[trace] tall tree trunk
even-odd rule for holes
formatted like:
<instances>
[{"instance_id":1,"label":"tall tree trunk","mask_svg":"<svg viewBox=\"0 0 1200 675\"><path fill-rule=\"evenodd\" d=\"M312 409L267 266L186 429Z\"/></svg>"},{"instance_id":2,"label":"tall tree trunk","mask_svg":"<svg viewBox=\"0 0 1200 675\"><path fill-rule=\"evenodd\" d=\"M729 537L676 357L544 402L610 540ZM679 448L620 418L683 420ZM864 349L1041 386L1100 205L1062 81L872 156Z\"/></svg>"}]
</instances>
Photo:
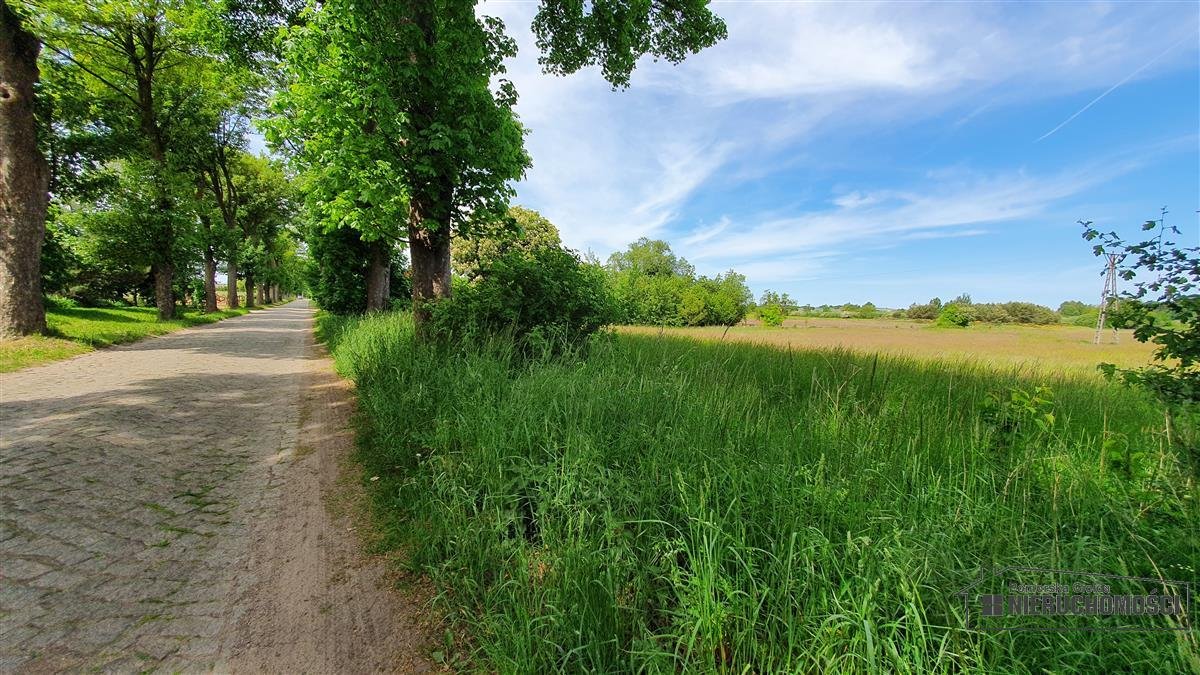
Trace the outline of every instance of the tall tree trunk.
<instances>
[{"instance_id":1,"label":"tall tree trunk","mask_svg":"<svg viewBox=\"0 0 1200 675\"><path fill-rule=\"evenodd\" d=\"M255 281L253 273L249 271L245 272L246 295L246 304L249 309L255 306Z\"/></svg>"},{"instance_id":2,"label":"tall tree trunk","mask_svg":"<svg viewBox=\"0 0 1200 675\"><path fill-rule=\"evenodd\" d=\"M204 253L204 312L211 313L218 311L216 292L216 265L215 252L211 243L211 222L209 217L201 215L201 221L203 225L208 243L205 244Z\"/></svg>"},{"instance_id":3,"label":"tall tree trunk","mask_svg":"<svg viewBox=\"0 0 1200 675\"><path fill-rule=\"evenodd\" d=\"M216 292L216 263L214 251L211 246L205 246L205 313L213 313L218 311Z\"/></svg>"},{"instance_id":4,"label":"tall tree trunk","mask_svg":"<svg viewBox=\"0 0 1200 675\"><path fill-rule=\"evenodd\" d=\"M153 266L152 271L154 278L156 303L159 319L168 320L174 317L174 303L173 284L174 272L173 265L168 262L160 262Z\"/></svg>"},{"instance_id":5,"label":"tall tree trunk","mask_svg":"<svg viewBox=\"0 0 1200 675\"><path fill-rule=\"evenodd\" d=\"M227 304L228 308L240 308L240 303L237 285L237 278L238 270L236 261L230 259L227 263Z\"/></svg>"},{"instance_id":6,"label":"tall tree trunk","mask_svg":"<svg viewBox=\"0 0 1200 675\"><path fill-rule=\"evenodd\" d=\"M39 77L37 58L42 46L37 38L23 29L18 18L4 1L0 1L0 337L12 337L42 332L46 327L41 285L40 257L45 234L49 171L45 160L37 147L34 111L34 86Z\"/></svg>"},{"instance_id":7,"label":"tall tree trunk","mask_svg":"<svg viewBox=\"0 0 1200 675\"><path fill-rule=\"evenodd\" d=\"M390 243L382 238L368 243L368 267L366 275L366 291L367 295L366 308L367 312L387 310L389 306L390 272Z\"/></svg>"},{"instance_id":8,"label":"tall tree trunk","mask_svg":"<svg viewBox=\"0 0 1200 675\"><path fill-rule=\"evenodd\" d=\"M450 213L449 205L452 189L448 186L438 186L411 196L408 222L409 246L411 261L412 291L414 322L419 335L426 335L430 317L429 304L451 296L451 242L449 217Z\"/></svg>"},{"instance_id":9,"label":"tall tree trunk","mask_svg":"<svg viewBox=\"0 0 1200 675\"><path fill-rule=\"evenodd\" d=\"M263 286L259 286L258 291L259 304L269 304L270 299L265 296L264 290Z\"/></svg>"},{"instance_id":10,"label":"tall tree trunk","mask_svg":"<svg viewBox=\"0 0 1200 675\"><path fill-rule=\"evenodd\" d=\"M171 201L167 191L166 183L169 171L165 141L162 128L158 123L154 100L154 64L144 64L135 48L129 55L137 81L137 94L141 131L149 146L151 158L157 166L156 187L158 194L157 207L161 230L155 234L154 259L153 268L155 278L156 302L160 321L173 319L175 309L173 281L174 277L173 251L174 247L174 234L170 219ZM153 35L149 35L150 41L144 45L147 52L153 52Z\"/></svg>"}]
</instances>

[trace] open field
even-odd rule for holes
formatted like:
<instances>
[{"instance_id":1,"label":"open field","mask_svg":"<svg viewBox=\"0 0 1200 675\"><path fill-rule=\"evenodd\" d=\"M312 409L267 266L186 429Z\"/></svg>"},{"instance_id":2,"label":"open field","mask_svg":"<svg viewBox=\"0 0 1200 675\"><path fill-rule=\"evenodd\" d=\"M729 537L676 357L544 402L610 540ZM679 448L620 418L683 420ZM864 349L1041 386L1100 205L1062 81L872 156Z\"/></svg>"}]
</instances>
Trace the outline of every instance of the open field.
<instances>
[{"instance_id":1,"label":"open field","mask_svg":"<svg viewBox=\"0 0 1200 675\"><path fill-rule=\"evenodd\" d=\"M1075 326L1032 326L977 324L964 328L941 328L929 322L885 319L789 319L782 327L734 326L725 334L724 327L666 328L661 331L671 335L712 340L742 341L794 349L836 347L867 354L874 353L975 362L1003 366L1021 366L1037 372L1094 371L1097 364L1107 362L1126 367L1144 365L1150 361L1153 347L1133 340L1132 331L1120 330L1119 344L1112 344L1112 331L1105 331L1101 345L1092 344L1094 330ZM621 327L622 332L659 335L661 329L652 327Z\"/></svg>"},{"instance_id":2,"label":"open field","mask_svg":"<svg viewBox=\"0 0 1200 675\"><path fill-rule=\"evenodd\" d=\"M320 317L318 326L342 373L357 383L360 417L360 454L385 548L404 550L410 563L441 586L443 607L468 637L447 645L447 658L465 657L480 670L502 672L1197 672L1200 654L1194 631L1059 633L967 630L958 592L989 565L1015 565L1195 581L1200 557L1194 430L1164 428L1162 410L1142 394L1087 375L1042 373L1036 379L1002 368L894 356L866 357L843 350L780 350L742 343L719 344L625 333L594 342L588 351L550 360L523 360L505 340L446 349L414 341L410 316L394 313L362 319ZM1174 619L1153 617L1146 626L1172 628ZM921 335L921 328L878 328Z\"/></svg>"},{"instance_id":3,"label":"open field","mask_svg":"<svg viewBox=\"0 0 1200 675\"><path fill-rule=\"evenodd\" d=\"M222 319L247 313L247 309L227 309L210 314L189 310L181 312L175 320L159 322L156 309L151 307L93 308L46 308L49 335L28 337L0 342L0 372L9 372L34 365L63 359L112 345L131 342L153 335L160 335L191 326L216 322Z\"/></svg>"}]
</instances>

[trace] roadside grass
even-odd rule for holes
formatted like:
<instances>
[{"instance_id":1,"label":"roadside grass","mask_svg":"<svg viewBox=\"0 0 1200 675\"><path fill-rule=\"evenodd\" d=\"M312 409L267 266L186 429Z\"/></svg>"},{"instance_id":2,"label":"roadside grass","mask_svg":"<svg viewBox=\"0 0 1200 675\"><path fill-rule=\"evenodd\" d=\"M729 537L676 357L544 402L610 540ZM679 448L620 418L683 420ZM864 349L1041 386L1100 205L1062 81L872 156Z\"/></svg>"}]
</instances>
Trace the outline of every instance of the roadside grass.
<instances>
[{"instance_id":1,"label":"roadside grass","mask_svg":"<svg viewBox=\"0 0 1200 675\"><path fill-rule=\"evenodd\" d=\"M394 313L359 319L318 316L318 335L328 343L339 371L358 385L359 450L384 549L407 551L407 561L439 583L445 608L469 635L469 655L481 670L501 672L1197 672L1200 664L1196 632L966 631L959 591L989 565L1016 565L1196 582L1200 555L1196 428L1165 430L1162 411L1143 394L1084 376L853 353L843 350L787 350L632 334L601 335L586 351L547 361L523 361L504 340L445 349L414 342L410 315ZM1152 627L1172 627L1171 619L1153 618Z\"/></svg>"},{"instance_id":2,"label":"roadside grass","mask_svg":"<svg viewBox=\"0 0 1200 675\"><path fill-rule=\"evenodd\" d=\"M620 327L620 331L649 335L667 334L706 340L741 341L792 349L843 348L866 354L879 353L930 359L969 361L1004 367L1021 367L1033 372L1056 373L1064 370L1095 373L1097 363L1108 362L1123 367L1136 367L1150 363L1154 346L1135 341L1129 330L1119 331L1119 343L1111 344L1112 331L1105 331L1100 345L1093 344L1094 329L1064 325L1042 326L975 324L965 328L942 328L930 322L889 319L840 319L806 318L787 320L782 327L734 326L727 331L722 327L664 328L638 326Z\"/></svg>"},{"instance_id":3,"label":"roadside grass","mask_svg":"<svg viewBox=\"0 0 1200 675\"><path fill-rule=\"evenodd\" d=\"M112 345L133 342L149 336L164 334L192 326L217 322L223 319L248 313L247 308L228 309L209 314L193 310L184 310L176 319L169 321L158 321L156 308L150 307L90 308L78 307L47 307L48 335L32 336L0 342L0 372L9 372L35 365L63 359Z\"/></svg>"}]
</instances>

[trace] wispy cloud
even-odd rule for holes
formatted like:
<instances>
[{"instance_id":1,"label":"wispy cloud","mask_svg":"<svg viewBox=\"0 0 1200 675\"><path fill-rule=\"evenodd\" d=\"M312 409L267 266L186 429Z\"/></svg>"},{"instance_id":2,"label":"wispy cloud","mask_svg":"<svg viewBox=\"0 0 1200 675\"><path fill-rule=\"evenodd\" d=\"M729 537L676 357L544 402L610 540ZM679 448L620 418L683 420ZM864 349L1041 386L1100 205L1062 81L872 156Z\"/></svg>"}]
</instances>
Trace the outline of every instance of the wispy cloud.
<instances>
[{"instance_id":1,"label":"wispy cloud","mask_svg":"<svg viewBox=\"0 0 1200 675\"><path fill-rule=\"evenodd\" d=\"M1153 58L1145 63L1097 96L1080 109L1049 131L1037 138L1035 142L1039 142L1054 134L1120 87L1156 63L1169 53L1181 45L1187 40L1197 40L1197 35L1186 35Z\"/></svg>"},{"instance_id":2,"label":"wispy cloud","mask_svg":"<svg viewBox=\"0 0 1200 675\"><path fill-rule=\"evenodd\" d=\"M903 237L906 240L926 240L944 238L955 238L981 236L991 233L985 229L965 229L963 230L939 231L921 231L908 234Z\"/></svg>"},{"instance_id":3,"label":"wispy cloud","mask_svg":"<svg viewBox=\"0 0 1200 675\"><path fill-rule=\"evenodd\" d=\"M1136 156L1102 156L1104 145L1089 156L1030 162L1019 147L946 159L975 129L1030 104L1075 92L1108 90L1043 137L1051 136L1117 88L1181 66L1194 69L1196 48L1179 48L1196 35L1196 7L1182 3L886 3L718 2L713 6L729 22L730 38L676 66L645 60L635 72L630 90L614 92L593 68L566 78L542 74L529 26L537 3L491 1L479 11L503 17L522 50L508 72L521 95L517 110L528 129L533 168L518 186L518 202L541 211L560 227L566 244L604 256L643 235L667 238L705 274L736 267L758 287L834 275L853 252L953 245L954 240L987 235L989 246L1085 193L1143 166L1139 162L1159 151L1140 138ZM901 148L873 148L922 125L929 131ZM1021 127L1022 141L1033 149L1031 128Z\"/></svg>"},{"instance_id":4,"label":"wispy cloud","mask_svg":"<svg viewBox=\"0 0 1200 675\"><path fill-rule=\"evenodd\" d=\"M717 234L694 244L682 246L683 252L704 268L743 267L756 260L816 253L825 255L832 249L846 248L852 244L888 245L901 240L909 240L977 236L987 231L977 226L999 224L1042 214L1055 203L1138 167L1136 160L1111 160L1057 175L1035 176L1019 172L1000 175L975 175L959 170L957 176L944 176L924 191L884 190L854 193L834 201L834 208L753 223L729 223Z\"/></svg>"}]
</instances>

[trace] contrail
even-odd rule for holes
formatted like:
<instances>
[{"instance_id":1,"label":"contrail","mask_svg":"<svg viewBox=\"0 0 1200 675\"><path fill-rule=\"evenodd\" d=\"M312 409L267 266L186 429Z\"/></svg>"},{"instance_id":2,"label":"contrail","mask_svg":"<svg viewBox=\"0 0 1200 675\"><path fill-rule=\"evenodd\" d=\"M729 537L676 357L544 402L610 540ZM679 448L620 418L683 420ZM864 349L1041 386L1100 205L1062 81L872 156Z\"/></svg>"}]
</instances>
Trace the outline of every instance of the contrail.
<instances>
[{"instance_id":1,"label":"contrail","mask_svg":"<svg viewBox=\"0 0 1200 675\"><path fill-rule=\"evenodd\" d=\"M1188 35L1182 39L1173 44L1149 61L1131 73L1095 98L1079 110L1055 127L1034 141L1036 143L1052 135L1058 131L1112 92L1155 63L1180 44L1192 36Z\"/></svg>"}]
</instances>

